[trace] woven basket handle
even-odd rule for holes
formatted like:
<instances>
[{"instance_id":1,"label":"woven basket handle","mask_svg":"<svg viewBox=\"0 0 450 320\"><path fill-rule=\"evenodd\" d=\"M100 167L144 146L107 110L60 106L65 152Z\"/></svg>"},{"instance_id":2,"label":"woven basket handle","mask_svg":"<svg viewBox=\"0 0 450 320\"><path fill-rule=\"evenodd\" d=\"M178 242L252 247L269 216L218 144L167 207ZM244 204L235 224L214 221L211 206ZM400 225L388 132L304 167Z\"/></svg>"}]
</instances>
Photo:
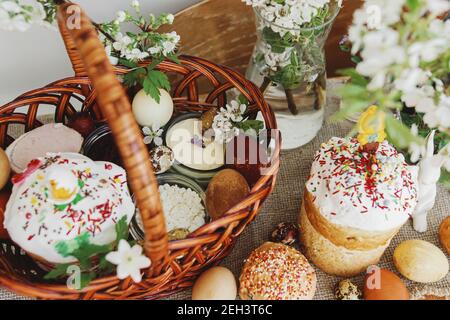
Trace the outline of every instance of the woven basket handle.
<instances>
[{"instance_id":1,"label":"woven basket handle","mask_svg":"<svg viewBox=\"0 0 450 320\"><path fill-rule=\"evenodd\" d=\"M161 206L157 183L146 146L143 142L143 138L139 127L132 113L130 103L122 86L116 77L103 46L99 40L96 30L87 16L78 5L69 3L58 6L58 22L62 33L70 37L70 41L77 50L79 58L97 93L97 102L110 127L127 172L128 181L135 196L144 226L145 238L144 249L145 253L152 261L153 268L160 263L168 255L168 240L163 212Z\"/></svg>"}]
</instances>

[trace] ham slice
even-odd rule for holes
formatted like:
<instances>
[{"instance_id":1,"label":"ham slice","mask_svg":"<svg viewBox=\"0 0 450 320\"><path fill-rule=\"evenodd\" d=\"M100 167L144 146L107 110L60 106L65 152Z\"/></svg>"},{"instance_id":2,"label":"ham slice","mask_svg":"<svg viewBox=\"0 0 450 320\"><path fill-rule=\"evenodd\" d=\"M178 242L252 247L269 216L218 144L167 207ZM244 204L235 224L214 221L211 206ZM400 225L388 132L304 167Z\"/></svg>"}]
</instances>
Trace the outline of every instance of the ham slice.
<instances>
[{"instance_id":1,"label":"ham slice","mask_svg":"<svg viewBox=\"0 0 450 320\"><path fill-rule=\"evenodd\" d=\"M60 123L50 123L42 126L28 132L16 139L6 150L11 166L12 170L17 173L23 172L30 161L39 157L43 157L48 153L71 152L78 153L82 147L83 137L76 131Z\"/></svg>"}]
</instances>

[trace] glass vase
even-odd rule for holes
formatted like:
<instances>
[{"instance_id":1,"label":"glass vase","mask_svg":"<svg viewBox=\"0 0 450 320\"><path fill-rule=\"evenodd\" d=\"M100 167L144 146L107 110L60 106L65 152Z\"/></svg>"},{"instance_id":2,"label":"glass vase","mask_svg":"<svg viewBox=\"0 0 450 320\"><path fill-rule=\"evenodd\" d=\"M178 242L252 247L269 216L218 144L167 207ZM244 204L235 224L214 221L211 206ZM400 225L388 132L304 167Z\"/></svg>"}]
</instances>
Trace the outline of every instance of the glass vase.
<instances>
[{"instance_id":1,"label":"glass vase","mask_svg":"<svg viewBox=\"0 0 450 320\"><path fill-rule=\"evenodd\" d=\"M289 29L281 27L264 19L257 8L255 9L257 33L257 41L245 76L261 87L266 100L270 105L275 113L278 125L283 137L282 150L288 150L297 148L309 142L316 136L322 125L325 114L324 110L326 102L326 66L324 46L340 7L332 1L329 6L329 14L323 21L308 28Z\"/></svg>"}]
</instances>

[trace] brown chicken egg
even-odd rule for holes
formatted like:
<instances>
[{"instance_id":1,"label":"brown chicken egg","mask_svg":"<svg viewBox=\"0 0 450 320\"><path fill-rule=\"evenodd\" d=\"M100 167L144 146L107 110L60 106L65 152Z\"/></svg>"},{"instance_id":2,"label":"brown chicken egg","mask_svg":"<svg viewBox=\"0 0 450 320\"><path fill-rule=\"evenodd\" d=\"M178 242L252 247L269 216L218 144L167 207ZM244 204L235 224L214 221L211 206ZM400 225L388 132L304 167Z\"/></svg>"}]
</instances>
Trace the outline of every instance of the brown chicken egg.
<instances>
[{"instance_id":1,"label":"brown chicken egg","mask_svg":"<svg viewBox=\"0 0 450 320\"><path fill-rule=\"evenodd\" d=\"M409 300L410 296L409 292L404 283L396 274L386 269L380 269L376 268L372 273L367 274L364 280L364 284L363 295L365 300Z\"/></svg>"}]
</instances>

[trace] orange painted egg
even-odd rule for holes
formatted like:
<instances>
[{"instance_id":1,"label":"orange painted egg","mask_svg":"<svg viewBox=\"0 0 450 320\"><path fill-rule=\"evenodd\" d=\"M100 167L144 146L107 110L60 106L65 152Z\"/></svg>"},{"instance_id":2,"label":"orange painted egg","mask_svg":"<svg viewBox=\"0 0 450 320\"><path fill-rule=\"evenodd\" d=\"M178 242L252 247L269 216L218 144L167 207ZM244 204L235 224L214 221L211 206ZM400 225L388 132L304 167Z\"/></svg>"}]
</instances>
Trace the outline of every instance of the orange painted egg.
<instances>
[{"instance_id":1,"label":"orange painted egg","mask_svg":"<svg viewBox=\"0 0 450 320\"><path fill-rule=\"evenodd\" d=\"M363 295L365 300L409 300L410 296L408 291L403 281L394 273L386 269L376 269L375 271L366 275L364 282L364 286Z\"/></svg>"}]
</instances>

